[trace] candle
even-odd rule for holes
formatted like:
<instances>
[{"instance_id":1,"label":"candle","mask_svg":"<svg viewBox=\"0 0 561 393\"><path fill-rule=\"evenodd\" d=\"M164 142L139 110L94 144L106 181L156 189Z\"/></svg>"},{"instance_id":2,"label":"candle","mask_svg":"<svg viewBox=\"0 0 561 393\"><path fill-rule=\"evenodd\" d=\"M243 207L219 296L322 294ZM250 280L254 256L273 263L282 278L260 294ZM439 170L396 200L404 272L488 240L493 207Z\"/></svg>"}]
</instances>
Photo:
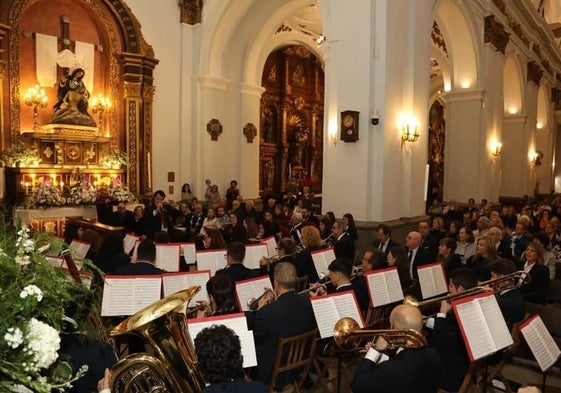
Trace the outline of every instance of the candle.
<instances>
[{"instance_id":1,"label":"candle","mask_svg":"<svg viewBox=\"0 0 561 393\"><path fill-rule=\"evenodd\" d=\"M292 177L291 172L291 164L288 165L289 171L289 179L293 178Z\"/></svg>"},{"instance_id":2,"label":"candle","mask_svg":"<svg viewBox=\"0 0 561 393\"><path fill-rule=\"evenodd\" d=\"M148 189L152 190L151 189L152 187L151 170L151 154L149 151L147 154L147 167Z\"/></svg>"}]
</instances>

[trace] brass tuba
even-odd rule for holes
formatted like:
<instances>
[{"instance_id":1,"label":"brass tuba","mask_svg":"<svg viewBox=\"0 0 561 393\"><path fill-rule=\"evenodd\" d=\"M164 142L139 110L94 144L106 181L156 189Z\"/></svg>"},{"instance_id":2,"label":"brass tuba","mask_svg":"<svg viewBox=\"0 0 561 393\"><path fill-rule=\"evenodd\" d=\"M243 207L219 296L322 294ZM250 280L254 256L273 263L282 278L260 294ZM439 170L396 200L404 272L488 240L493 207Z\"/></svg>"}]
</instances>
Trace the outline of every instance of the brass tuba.
<instances>
[{"instance_id":1,"label":"brass tuba","mask_svg":"<svg viewBox=\"0 0 561 393\"><path fill-rule=\"evenodd\" d=\"M344 317L338 321L335 325L333 333L334 340L338 347L345 351L351 351L363 347L365 343L365 339L372 341L377 337L382 336L388 343L387 351L393 351L400 347L415 348L423 347L427 345L427 341L423 334L413 329L361 329L358 323L353 319L349 317Z\"/></svg>"},{"instance_id":2,"label":"brass tuba","mask_svg":"<svg viewBox=\"0 0 561 393\"><path fill-rule=\"evenodd\" d=\"M204 379L201 372L198 368L196 354L185 324L185 313L187 305L194 295L200 290L200 286L194 286L178 292L148 306L128 318L113 329L110 334L114 336L132 333L140 336L154 348L155 356L147 354L136 354L130 355L121 360L114 366L110 384L112 393L162 393L167 392L200 393L205 385Z\"/></svg>"}]
</instances>

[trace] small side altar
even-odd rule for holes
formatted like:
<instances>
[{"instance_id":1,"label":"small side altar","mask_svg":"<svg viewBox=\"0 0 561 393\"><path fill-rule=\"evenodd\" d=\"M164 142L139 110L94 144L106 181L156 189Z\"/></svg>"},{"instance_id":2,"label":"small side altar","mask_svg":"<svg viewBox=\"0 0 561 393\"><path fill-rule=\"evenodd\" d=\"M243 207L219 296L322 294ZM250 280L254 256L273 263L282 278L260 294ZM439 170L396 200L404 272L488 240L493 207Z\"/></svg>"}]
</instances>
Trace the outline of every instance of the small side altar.
<instances>
[{"instance_id":1,"label":"small side altar","mask_svg":"<svg viewBox=\"0 0 561 393\"><path fill-rule=\"evenodd\" d=\"M81 217L91 221L95 221L97 217L96 206L77 206L75 207L52 207L45 209L14 209L14 222L16 223L21 220L21 224L24 224L33 229L54 234L62 238L67 217Z\"/></svg>"}]
</instances>

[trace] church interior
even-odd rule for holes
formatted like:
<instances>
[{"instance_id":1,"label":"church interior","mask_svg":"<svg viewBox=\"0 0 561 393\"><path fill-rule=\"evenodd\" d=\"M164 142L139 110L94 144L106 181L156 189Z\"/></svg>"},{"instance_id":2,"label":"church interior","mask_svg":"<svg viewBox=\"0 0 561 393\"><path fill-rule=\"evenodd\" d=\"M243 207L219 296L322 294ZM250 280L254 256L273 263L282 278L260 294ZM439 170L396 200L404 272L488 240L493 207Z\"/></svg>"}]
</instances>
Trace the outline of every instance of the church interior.
<instances>
[{"instance_id":1,"label":"church interior","mask_svg":"<svg viewBox=\"0 0 561 393\"><path fill-rule=\"evenodd\" d=\"M496 207L512 205L519 209L529 201L551 203L561 191L561 2L555 0L13 0L0 0L0 198L13 220L62 237L68 216L95 221L108 207L110 215L120 201L130 210L150 205L157 189L165 192L165 200L181 203L188 194L212 208L208 192L212 184L224 198L232 181L236 182L243 201L250 201L264 211L270 198L280 201L314 195L309 208L318 216L352 214L360 234L356 249L363 251L374 241L377 224L389 224L399 244L420 221L457 202L464 208L470 198Z\"/></svg>"}]
</instances>

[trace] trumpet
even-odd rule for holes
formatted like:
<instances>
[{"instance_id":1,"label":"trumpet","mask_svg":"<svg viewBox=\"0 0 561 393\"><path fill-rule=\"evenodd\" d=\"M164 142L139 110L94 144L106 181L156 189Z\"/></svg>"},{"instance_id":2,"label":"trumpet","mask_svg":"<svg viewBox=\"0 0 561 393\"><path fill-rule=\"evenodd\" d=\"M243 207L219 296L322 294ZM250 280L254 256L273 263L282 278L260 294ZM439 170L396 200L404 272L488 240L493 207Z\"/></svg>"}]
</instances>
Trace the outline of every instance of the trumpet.
<instances>
[{"instance_id":1,"label":"trumpet","mask_svg":"<svg viewBox=\"0 0 561 393\"><path fill-rule=\"evenodd\" d=\"M205 316L209 316L212 314L212 310L210 304L206 303L204 303L188 309L186 313L186 318L190 319L191 318L195 318L197 314L198 311L205 311Z\"/></svg>"},{"instance_id":2,"label":"trumpet","mask_svg":"<svg viewBox=\"0 0 561 393\"><path fill-rule=\"evenodd\" d=\"M276 297L274 293L271 289L266 289L262 295L261 295L257 298L251 298L247 301L247 305L248 307L251 311L255 311L259 308L259 304L262 299L266 299L268 304L274 301Z\"/></svg>"},{"instance_id":3,"label":"trumpet","mask_svg":"<svg viewBox=\"0 0 561 393\"><path fill-rule=\"evenodd\" d=\"M327 289L327 285L331 284L331 281L326 274L322 274L319 280L316 284L319 284L314 286L313 286L297 293L300 295L307 294L312 291L318 290L318 289L324 287L322 288Z\"/></svg>"},{"instance_id":4,"label":"trumpet","mask_svg":"<svg viewBox=\"0 0 561 393\"><path fill-rule=\"evenodd\" d=\"M381 336L388 342L388 346L385 351L392 352L400 347L415 348L423 347L427 345L427 341L423 334L414 329L361 329L358 323L352 318L346 317L341 319L335 324L333 332L334 341L338 347L344 351L351 351L363 347L366 342L371 341ZM363 340L367 337L367 341Z\"/></svg>"},{"instance_id":5,"label":"trumpet","mask_svg":"<svg viewBox=\"0 0 561 393\"><path fill-rule=\"evenodd\" d=\"M442 301L450 301L465 297L474 295L485 292L491 289L495 292L500 292L509 289L517 288L528 283L531 279L530 275L522 271L517 271L497 279L481 282L478 286L468 289L463 292L454 294L449 294L430 299L423 301L419 301L412 296L407 295L404 299L403 304L407 304L412 306L421 308L439 303Z\"/></svg>"},{"instance_id":6,"label":"trumpet","mask_svg":"<svg viewBox=\"0 0 561 393\"><path fill-rule=\"evenodd\" d=\"M297 255L303 251L303 248L300 246L296 246L295 251L292 253L284 255L280 256L282 255L277 254L267 258L262 258L263 264L260 260L260 265L264 266L266 265L269 269L271 264L277 262L283 258L289 258L293 257Z\"/></svg>"}]
</instances>

